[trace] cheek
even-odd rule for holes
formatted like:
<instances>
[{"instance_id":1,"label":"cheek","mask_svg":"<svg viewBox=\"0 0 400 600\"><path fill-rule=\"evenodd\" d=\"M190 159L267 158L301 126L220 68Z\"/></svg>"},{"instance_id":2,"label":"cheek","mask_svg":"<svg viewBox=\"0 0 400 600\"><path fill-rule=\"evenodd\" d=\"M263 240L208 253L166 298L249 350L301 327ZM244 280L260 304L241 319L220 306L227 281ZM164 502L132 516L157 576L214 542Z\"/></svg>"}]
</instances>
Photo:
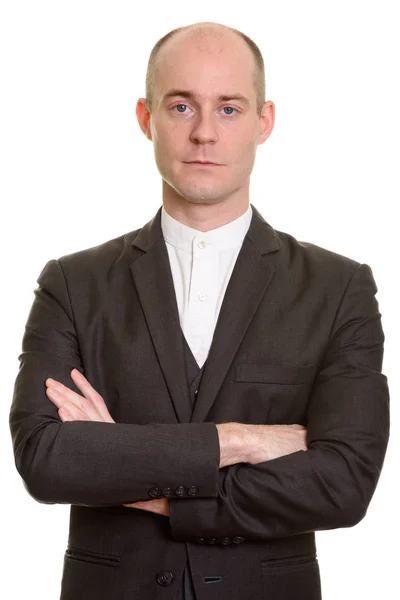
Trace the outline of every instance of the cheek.
<instances>
[{"instance_id":1,"label":"cheek","mask_svg":"<svg viewBox=\"0 0 400 600\"><path fill-rule=\"evenodd\" d=\"M175 137L181 136L180 128L178 124L170 121L166 121L158 120L153 123L153 129L154 137L158 142L164 146L168 145L173 143Z\"/></svg>"},{"instance_id":2,"label":"cheek","mask_svg":"<svg viewBox=\"0 0 400 600\"><path fill-rule=\"evenodd\" d=\"M160 156L161 160L181 154L180 149L182 145L182 131L177 127L171 127L167 128L158 128L156 135L153 139L155 150Z\"/></svg>"},{"instance_id":3,"label":"cheek","mask_svg":"<svg viewBox=\"0 0 400 600\"><path fill-rule=\"evenodd\" d=\"M230 150L230 157L234 163L236 163L239 165L245 165L252 164L255 159L256 150L256 146L253 139L246 138L242 138L238 141L237 139L231 142L228 147Z\"/></svg>"},{"instance_id":4,"label":"cheek","mask_svg":"<svg viewBox=\"0 0 400 600\"><path fill-rule=\"evenodd\" d=\"M244 126L242 127L228 128L223 135L224 144L228 149L229 147L234 155L243 156L253 153L256 146L256 138L253 129L249 130L249 128Z\"/></svg>"}]
</instances>

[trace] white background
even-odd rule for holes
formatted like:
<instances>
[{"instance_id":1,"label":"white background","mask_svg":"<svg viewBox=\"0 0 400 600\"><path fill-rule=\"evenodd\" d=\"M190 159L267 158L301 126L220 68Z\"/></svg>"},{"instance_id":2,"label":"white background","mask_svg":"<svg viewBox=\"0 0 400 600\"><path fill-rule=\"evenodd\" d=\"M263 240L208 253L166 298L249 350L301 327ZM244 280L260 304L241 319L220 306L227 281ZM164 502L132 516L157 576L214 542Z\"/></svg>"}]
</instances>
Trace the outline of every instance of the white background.
<instances>
[{"instance_id":1,"label":"white background","mask_svg":"<svg viewBox=\"0 0 400 600\"><path fill-rule=\"evenodd\" d=\"M23 333L38 274L49 259L89 247L142 226L153 216L161 204L161 180L154 162L152 145L140 131L135 114L136 99L143 95L147 58L155 42L171 28L207 19L236 27L254 39L262 51L266 65L267 97L276 103L276 127L269 140L259 147L252 180L250 200L273 227L371 265L378 287L378 298L386 335L384 369L389 379L392 402L392 431L384 468L366 517L357 527L316 533L324 600L399 599L398 570L398 523L399 489L397 457L399 453L398 359L398 226L396 212L399 199L399 24L395 1L296 1L196 2L140 3L124 1L3 1L0 16L1 96L0 100L1 200L1 374L2 378L1 429L2 484L1 503L1 598L14 599L27 597L54 600L59 596L63 557L67 541L69 506L39 504L28 495L14 466L8 418Z\"/></svg>"}]
</instances>

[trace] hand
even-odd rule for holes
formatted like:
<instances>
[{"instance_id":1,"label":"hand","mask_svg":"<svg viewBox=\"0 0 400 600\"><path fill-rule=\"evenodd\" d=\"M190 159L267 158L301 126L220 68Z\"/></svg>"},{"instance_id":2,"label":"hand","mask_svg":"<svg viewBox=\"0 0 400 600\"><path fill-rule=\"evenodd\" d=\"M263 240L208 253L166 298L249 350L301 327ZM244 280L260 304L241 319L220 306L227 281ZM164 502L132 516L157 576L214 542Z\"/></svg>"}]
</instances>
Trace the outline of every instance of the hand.
<instances>
[{"instance_id":1,"label":"hand","mask_svg":"<svg viewBox=\"0 0 400 600\"><path fill-rule=\"evenodd\" d=\"M70 375L76 386L82 391L83 397L61 383L50 378L46 380L46 392L50 401L57 406L59 416L62 421L74 421L78 420L91 421L98 421L102 422L115 423L111 416L101 395L95 390L84 376L76 369L72 369Z\"/></svg>"},{"instance_id":2,"label":"hand","mask_svg":"<svg viewBox=\"0 0 400 600\"><path fill-rule=\"evenodd\" d=\"M306 439L307 429L299 424L250 425L243 425L247 430L249 436L248 441L249 445L249 449L246 463L255 464L270 460L302 450L306 452L307 448Z\"/></svg>"},{"instance_id":3,"label":"hand","mask_svg":"<svg viewBox=\"0 0 400 600\"><path fill-rule=\"evenodd\" d=\"M282 424L270 425L246 424L233 422L229 423L216 424L219 436L220 452L220 463L219 468L242 462L252 464L256 464L292 453L301 450L307 450L306 439L307 429L300 424Z\"/></svg>"},{"instance_id":4,"label":"hand","mask_svg":"<svg viewBox=\"0 0 400 600\"><path fill-rule=\"evenodd\" d=\"M50 378L46 380L46 392L51 402L57 406L59 416L62 421L74 421L79 420L115 423L109 413L103 398L91 385L85 377L75 368L70 374L72 379L76 385L82 392L83 396L78 394L61 383ZM130 504L123 505L130 508L135 508L169 516L169 504L167 498L163 498L146 501L140 501Z\"/></svg>"},{"instance_id":5,"label":"hand","mask_svg":"<svg viewBox=\"0 0 400 600\"><path fill-rule=\"evenodd\" d=\"M136 508L162 515L170 516L169 503L167 498L161 498L159 499L155 499L147 501L140 501L129 504L122 505L129 508Z\"/></svg>"}]
</instances>

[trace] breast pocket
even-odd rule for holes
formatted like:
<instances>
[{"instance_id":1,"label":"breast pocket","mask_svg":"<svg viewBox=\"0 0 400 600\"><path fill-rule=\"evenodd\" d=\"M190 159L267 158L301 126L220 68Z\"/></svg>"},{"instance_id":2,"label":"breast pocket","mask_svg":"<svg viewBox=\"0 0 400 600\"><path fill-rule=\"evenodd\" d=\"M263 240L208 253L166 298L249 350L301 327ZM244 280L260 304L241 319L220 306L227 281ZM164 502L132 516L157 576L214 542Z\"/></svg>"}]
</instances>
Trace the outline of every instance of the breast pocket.
<instances>
[{"instance_id":1,"label":"breast pocket","mask_svg":"<svg viewBox=\"0 0 400 600\"><path fill-rule=\"evenodd\" d=\"M267 383L281 385L298 385L312 382L316 371L316 365L298 365L276 364L254 363L238 363L235 368L235 380L238 381L261 383Z\"/></svg>"},{"instance_id":2,"label":"breast pocket","mask_svg":"<svg viewBox=\"0 0 400 600\"><path fill-rule=\"evenodd\" d=\"M298 365L242 362L235 365L235 381L239 388L241 402L245 404L246 410L258 412L265 415L262 422L268 424L306 424L307 407L313 383L317 370L316 365Z\"/></svg>"}]
</instances>

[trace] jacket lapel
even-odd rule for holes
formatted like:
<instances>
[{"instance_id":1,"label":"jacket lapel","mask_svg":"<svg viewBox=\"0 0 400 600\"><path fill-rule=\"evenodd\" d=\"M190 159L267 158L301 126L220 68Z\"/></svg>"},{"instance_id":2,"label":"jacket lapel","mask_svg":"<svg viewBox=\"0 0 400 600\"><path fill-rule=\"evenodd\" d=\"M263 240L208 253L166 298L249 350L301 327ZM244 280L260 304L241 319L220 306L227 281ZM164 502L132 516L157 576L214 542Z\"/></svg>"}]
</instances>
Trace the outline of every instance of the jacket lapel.
<instances>
[{"instance_id":1,"label":"jacket lapel","mask_svg":"<svg viewBox=\"0 0 400 600\"><path fill-rule=\"evenodd\" d=\"M188 385L182 335L174 286L166 245L162 235L161 222L161 207L154 218L142 228L132 243L136 258L130 265L131 270L144 314L154 346L174 406L177 422L189 422L190 418L189 386ZM136 248L146 252L139 252Z\"/></svg>"},{"instance_id":2,"label":"jacket lapel","mask_svg":"<svg viewBox=\"0 0 400 600\"><path fill-rule=\"evenodd\" d=\"M161 206L152 220L143 227L132 241L135 257L130 267L145 317L154 345L172 400L178 422L201 422L205 420L256 310L271 281L274 271L267 255L279 249L279 243L275 231L263 218L252 204L253 215L249 229L245 237L224 296L210 349L205 366L201 384L192 415L189 398L189 388L186 374L182 332L168 253L161 229Z\"/></svg>"}]
</instances>

